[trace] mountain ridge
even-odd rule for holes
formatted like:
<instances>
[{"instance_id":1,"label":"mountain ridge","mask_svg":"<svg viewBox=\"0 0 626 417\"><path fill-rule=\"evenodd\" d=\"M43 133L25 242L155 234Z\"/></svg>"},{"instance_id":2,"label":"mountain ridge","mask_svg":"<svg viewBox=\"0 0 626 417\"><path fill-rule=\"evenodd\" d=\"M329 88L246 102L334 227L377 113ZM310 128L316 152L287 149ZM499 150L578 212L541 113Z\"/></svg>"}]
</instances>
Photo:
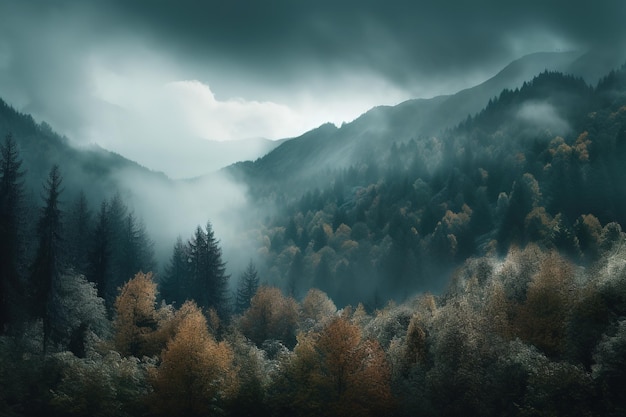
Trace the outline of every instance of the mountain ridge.
<instances>
[{"instance_id":1,"label":"mountain ridge","mask_svg":"<svg viewBox=\"0 0 626 417\"><path fill-rule=\"evenodd\" d=\"M480 112L488 105L489 100L495 98L505 89L516 89L544 70L556 71L577 76L576 69L586 68L579 73L589 74L594 66L592 61L596 55L591 52L575 52L542 52L530 54L513 61L485 82L450 95L437 96L429 99L411 99L393 106L376 106L352 121L334 129L326 124L287 141L254 162L236 163L224 169L232 175L239 178L249 175L272 175L286 181L285 175L290 174L290 181L297 181L296 177L307 178L329 169L346 167L354 160L361 157L362 148L375 148L383 142L405 142L411 139L438 135ZM615 67L613 61L601 63L594 71L605 74Z\"/></svg>"}]
</instances>

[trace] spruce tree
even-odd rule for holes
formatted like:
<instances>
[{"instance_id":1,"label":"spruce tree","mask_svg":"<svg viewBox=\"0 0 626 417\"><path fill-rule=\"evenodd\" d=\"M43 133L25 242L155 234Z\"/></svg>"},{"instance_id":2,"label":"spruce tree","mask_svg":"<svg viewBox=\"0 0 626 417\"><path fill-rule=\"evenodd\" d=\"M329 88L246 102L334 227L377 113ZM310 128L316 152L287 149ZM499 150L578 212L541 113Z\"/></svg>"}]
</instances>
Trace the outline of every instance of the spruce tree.
<instances>
[{"instance_id":1,"label":"spruce tree","mask_svg":"<svg viewBox=\"0 0 626 417\"><path fill-rule=\"evenodd\" d=\"M166 302L180 306L187 300L190 294L188 290L189 286L189 269L188 261L189 259L188 248L183 242L182 238L178 236L169 265L166 267L164 277L161 283L160 293L162 297Z\"/></svg>"},{"instance_id":2,"label":"spruce tree","mask_svg":"<svg viewBox=\"0 0 626 417\"><path fill-rule=\"evenodd\" d=\"M131 212L126 215L122 228L118 243L119 247L119 254L117 260L118 286L119 286L131 279L139 272L151 272L154 268L155 264L153 248L153 243L149 238L142 222L136 219L135 214Z\"/></svg>"},{"instance_id":3,"label":"spruce tree","mask_svg":"<svg viewBox=\"0 0 626 417\"><path fill-rule=\"evenodd\" d=\"M88 268L89 246L91 235L91 230L92 214L89 208L85 193L81 191L71 207L69 212L66 217L66 221L64 225L66 240L67 260L77 274L87 274Z\"/></svg>"},{"instance_id":4,"label":"spruce tree","mask_svg":"<svg viewBox=\"0 0 626 417\"><path fill-rule=\"evenodd\" d=\"M128 213L128 209L120 194L118 192L109 200L107 213L111 243L110 247L111 257L109 272L107 279L107 296L109 300L113 301L117 295L118 289L124 285L124 283L133 278L135 272L128 272L125 268L124 261L125 255L124 251L126 250L124 240L127 240L126 223Z\"/></svg>"},{"instance_id":5,"label":"spruce tree","mask_svg":"<svg viewBox=\"0 0 626 417\"><path fill-rule=\"evenodd\" d=\"M208 221L205 232L199 225L188 244L190 273L190 284L191 296L201 308L207 309L214 308L223 319L228 316L228 303L227 290L229 277L225 271L225 264L222 259L221 249L217 240L214 235L211 223Z\"/></svg>"},{"instance_id":6,"label":"spruce tree","mask_svg":"<svg viewBox=\"0 0 626 417\"><path fill-rule=\"evenodd\" d=\"M108 205L104 200L97 215L96 222L91 238L92 244L89 253L87 275L88 280L96 284L97 292L98 297L104 298L107 302L107 307L111 307L113 303L112 297L107 297L107 282L110 274L111 262L111 233L108 215Z\"/></svg>"},{"instance_id":7,"label":"spruce tree","mask_svg":"<svg viewBox=\"0 0 626 417\"><path fill-rule=\"evenodd\" d=\"M16 299L15 294L19 292L19 273L21 241L20 236L20 211L22 203L23 185L20 178L25 174L21 169L22 160L20 160L16 142L9 133L0 147L0 334L4 333L11 320L11 301Z\"/></svg>"},{"instance_id":8,"label":"spruce tree","mask_svg":"<svg viewBox=\"0 0 626 417\"><path fill-rule=\"evenodd\" d=\"M258 273L251 259L246 269L240 277L237 290L235 307L236 313L241 314L250 307L250 301L257 291L259 286L259 280Z\"/></svg>"},{"instance_id":9,"label":"spruce tree","mask_svg":"<svg viewBox=\"0 0 626 417\"><path fill-rule=\"evenodd\" d=\"M207 222L206 230L208 250L209 270L209 274L207 274L203 290L206 294L208 299L208 307L214 308L222 318L226 318L229 312L228 303L228 283L230 276L226 274L225 262L222 259L222 251L219 245L219 241L215 238L211 223Z\"/></svg>"},{"instance_id":10,"label":"spruce tree","mask_svg":"<svg viewBox=\"0 0 626 417\"><path fill-rule=\"evenodd\" d=\"M45 197L44 195L45 205L42 209L37 228L37 234L39 242L36 256L32 268L31 282L33 309L35 317L42 318L44 327L44 353L51 334L53 317L54 313L52 309L53 290L62 268L60 264L61 232L61 211L59 207L59 197L62 191L61 187L62 179L58 168L55 164L51 169L44 187Z\"/></svg>"}]
</instances>

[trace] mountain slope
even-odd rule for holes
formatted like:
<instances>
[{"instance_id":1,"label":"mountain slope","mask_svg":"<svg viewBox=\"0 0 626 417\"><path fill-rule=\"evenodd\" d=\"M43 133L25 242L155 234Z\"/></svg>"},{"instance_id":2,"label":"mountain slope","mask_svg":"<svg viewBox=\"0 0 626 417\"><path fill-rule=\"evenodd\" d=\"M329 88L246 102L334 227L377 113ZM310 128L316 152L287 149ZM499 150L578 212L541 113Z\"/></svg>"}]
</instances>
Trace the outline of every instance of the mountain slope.
<instances>
[{"instance_id":1,"label":"mountain slope","mask_svg":"<svg viewBox=\"0 0 626 417\"><path fill-rule=\"evenodd\" d=\"M380 137L378 142L366 141L376 133L360 130L357 122L338 129L327 125L285 144L256 163L232 167L245 169L262 214L265 201L273 214L249 234L260 246L257 251L267 266L262 272L287 291L300 295L313 286L327 292L338 304L353 304L363 300L378 308L378 300L402 299L418 291L442 291L455 268L474 257L508 252L509 248L535 244L546 250L558 250L580 263L594 262L605 247L620 236L621 225L626 224L626 170L623 163L626 153L626 67L605 77L596 87L590 87L583 79L546 71L514 90L504 89L483 111L436 137L399 141ZM335 150L344 145L352 131L361 141L352 165L329 168L313 166L328 149L317 150L316 143ZM301 176L300 180L292 180L291 170ZM376 110L363 117L375 118Z\"/></svg>"},{"instance_id":2,"label":"mountain slope","mask_svg":"<svg viewBox=\"0 0 626 417\"><path fill-rule=\"evenodd\" d=\"M56 164L60 166L67 197L71 197L80 190L84 191L90 201L96 202L118 191L123 192L129 191L133 186L125 183L121 174L131 175L153 181L166 183L171 182L163 173L152 171L115 153L110 152L96 146L92 146L80 149L71 146L67 139L58 135L45 123L37 124L30 115L21 114L0 99L0 139L4 140L6 135L11 134L18 145L25 172L25 190L39 190L51 167Z\"/></svg>"},{"instance_id":3,"label":"mountain slope","mask_svg":"<svg viewBox=\"0 0 626 417\"><path fill-rule=\"evenodd\" d=\"M250 179L254 182L260 178L290 183L296 186L300 181L308 182L313 177L318 178L321 185L331 179L323 175L325 171L351 166L387 148L393 142L402 143L414 138L422 138L440 134L479 112L505 88L512 89L517 88L537 74L546 70L575 74L579 70L585 74L607 72L612 69L613 62L605 61L594 63L596 55L573 52L557 53L538 53L529 55L514 61L493 77L481 84L449 96L440 96L429 99L410 100L394 106L379 106L367 112L352 122L335 129L332 125L324 125L287 142L254 163L237 164L227 170L234 175Z\"/></svg>"},{"instance_id":4,"label":"mountain slope","mask_svg":"<svg viewBox=\"0 0 626 417\"><path fill-rule=\"evenodd\" d=\"M193 178L213 172L240 161L252 161L264 156L286 141L287 139L273 141L265 138L256 138L222 141L214 141L197 138L186 140L184 146L172 149L167 155L167 160L163 162L162 166L169 166L170 177L177 179ZM175 165L175 169L170 166Z\"/></svg>"}]
</instances>

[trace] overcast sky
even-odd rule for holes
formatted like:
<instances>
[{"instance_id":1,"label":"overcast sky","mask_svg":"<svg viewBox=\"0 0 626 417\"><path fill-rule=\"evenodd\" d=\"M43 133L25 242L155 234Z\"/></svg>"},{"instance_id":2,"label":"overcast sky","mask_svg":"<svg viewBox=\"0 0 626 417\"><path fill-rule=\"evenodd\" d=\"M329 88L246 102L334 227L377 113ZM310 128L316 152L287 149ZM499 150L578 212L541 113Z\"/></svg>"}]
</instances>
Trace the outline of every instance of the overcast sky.
<instances>
[{"instance_id":1,"label":"overcast sky","mask_svg":"<svg viewBox=\"0 0 626 417\"><path fill-rule=\"evenodd\" d=\"M621 44L626 34L626 2L621 0L589 1L415 0L409 1L327 0L218 0L103 0L99 1L37 0L0 0L0 96L19 110L32 114L78 143L97 143L153 168L176 176L172 150L184 148L186 142L195 138L219 140L265 137L272 139L294 136L328 121L338 124L351 120L377 104L395 104L406 99L452 93L486 80L515 58L537 51L582 50L595 46Z\"/></svg>"}]
</instances>

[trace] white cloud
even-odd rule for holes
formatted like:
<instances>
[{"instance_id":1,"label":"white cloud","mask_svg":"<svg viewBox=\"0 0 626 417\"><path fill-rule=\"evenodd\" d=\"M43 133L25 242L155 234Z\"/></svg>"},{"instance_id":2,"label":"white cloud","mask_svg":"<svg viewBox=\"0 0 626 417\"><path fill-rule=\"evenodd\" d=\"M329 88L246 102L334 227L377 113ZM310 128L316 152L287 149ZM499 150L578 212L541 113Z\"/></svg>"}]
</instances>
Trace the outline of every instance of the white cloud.
<instances>
[{"instance_id":1,"label":"white cloud","mask_svg":"<svg viewBox=\"0 0 626 417\"><path fill-rule=\"evenodd\" d=\"M553 134L564 135L570 132L570 127L566 120L562 118L555 107L547 102L535 101L531 101L523 104L517 114L518 118L537 127L550 130Z\"/></svg>"},{"instance_id":2,"label":"white cloud","mask_svg":"<svg viewBox=\"0 0 626 417\"><path fill-rule=\"evenodd\" d=\"M192 135L211 140L230 140L257 137L276 139L299 135L306 129L305 120L298 113L286 106L268 101L250 101L240 98L231 98L221 101L217 99L208 85L196 80L171 82L166 85L167 99L172 98L173 112L188 129Z\"/></svg>"},{"instance_id":3,"label":"white cloud","mask_svg":"<svg viewBox=\"0 0 626 417\"><path fill-rule=\"evenodd\" d=\"M288 106L270 101L260 101L237 98L219 99L208 85L196 80L186 81L171 81L180 72L161 64L159 58L146 53L118 68L112 68L108 63L114 60L95 56L91 61L90 73L93 80L95 98L106 105L92 111L86 108L88 124L81 133L81 139L98 144L154 169L161 170L175 178L198 176L215 170L242 159L258 157L249 145L241 153L242 157L237 159L232 150L229 155L215 155L203 145L204 141L229 141L252 138L280 139L300 135L312 127L302 115Z\"/></svg>"},{"instance_id":4,"label":"white cloud","mask_svg":"<svg viewBox=\"0 0 626 417\"><path fill-rule=\"evenodd\" d=\"M405 94L383 82L370 77L353 75L335 80L342 88L328 89L328 79L315 81L293 89L288 94L281 90L267 94L251 86L249 95L258 99L227 97L228 91L217 93L207 84L198 80L175 80L185 72L153 53L134 45L135 56L131 59L124 51L91 56L89 70L95 98L108 106L97 106L96 111L85 109L88 113L88 127L80 134L81 139L97 143L153 169L161 170L176 178L197 176L213 171L243 158L232 160L227 156L208 155L202 140L229 141L252 138L280 139L298 136L324 123L330 122L338 125L352 120L377 104L396 104L406 98ZM253 159L262 155L248 156L249 152L241 152ZM118 63L114 68L110 62Z\"/></svg>"}]
</instances>

